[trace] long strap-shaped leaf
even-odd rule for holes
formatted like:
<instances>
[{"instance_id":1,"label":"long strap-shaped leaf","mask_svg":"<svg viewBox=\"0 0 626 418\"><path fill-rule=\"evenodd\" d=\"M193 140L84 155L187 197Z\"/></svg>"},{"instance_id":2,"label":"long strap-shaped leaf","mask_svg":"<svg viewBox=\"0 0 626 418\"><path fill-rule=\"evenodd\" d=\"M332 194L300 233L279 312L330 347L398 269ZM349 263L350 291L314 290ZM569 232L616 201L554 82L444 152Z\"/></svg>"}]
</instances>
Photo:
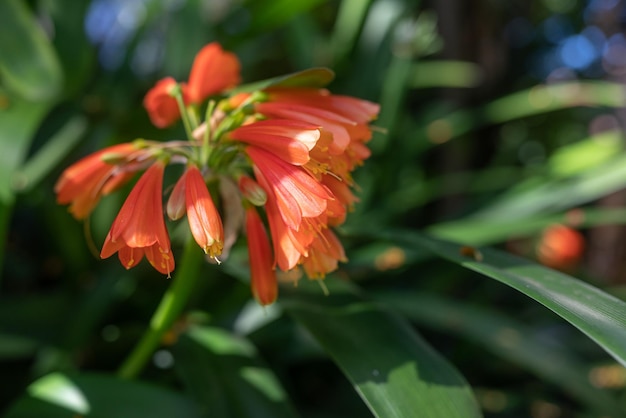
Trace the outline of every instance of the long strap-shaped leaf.
<instances>
[{"instance_id":1,"label":"long strap-shaped leaf","mask_svg":"<svg viewBox=\"0 0 626 418\"><path fill-rule=\"evenodd\" d=\"M547 339L544 334L537 333L536 329L528 327L521 322L495 309L463 302L457 299L448 299L435 294L403 290L381 290L370 293L378 300L382 301L402 315L419 324L441 332L448 332L456 338L465 338L483 347L488 351L513 363L560 387L574 399L601 415L600 411L609 416L622 416L626 411L619 402L607 391L593 385L589 378L590 367L585 364L564 344L560 344L553 339ZM415 289L419 288L418 282Z\"/></svg>"},{"instance_id":2,"label":"long strap-shaped leaf","mask_svg":"<svg viewBox=\"0 0 626 418\"><path fill-rule=\"evenodd\" d=\"M486 248L480 249L480 253L464 250L460 245L431 238L415 233L402 232L385 235L397 243L423 247L462 266L497 280L516 289L539 302L565 319L598 344L619 362L626 367L626 303L580 280L499 250Z\"/></svg>"},{"instance_id":3,"label":"long strap-shaped leaf","mask_svg":"<svg viewBox=\"0 0 626 418\"><path fill-rule=\"evenodd\" d=\"M481 416L478 405L466 381L449 363L416 334L408 323L375 303L362 300L350 291L346 292L347 287L336 280L329 280L330 295L319 301L304 295L308 283L302 283L298 289L298 300L282 294L281 303L292 316L311 333L337 363L375 416L389 418L399 417L468 418Z\"/></svg>"}]
</instances>

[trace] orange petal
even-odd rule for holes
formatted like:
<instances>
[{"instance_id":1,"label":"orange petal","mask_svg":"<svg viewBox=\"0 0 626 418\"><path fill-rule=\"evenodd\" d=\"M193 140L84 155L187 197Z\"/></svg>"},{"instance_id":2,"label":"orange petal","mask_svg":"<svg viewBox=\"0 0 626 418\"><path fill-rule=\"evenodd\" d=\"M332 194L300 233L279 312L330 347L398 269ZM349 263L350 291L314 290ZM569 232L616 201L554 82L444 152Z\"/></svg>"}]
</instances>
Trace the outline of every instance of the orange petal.
<instances>
[{"instance_id":1,"label":"orange petal","mask_svg":"<svg viewBox=\"0 0 626 418\"><path fill-rule=\"evenodd\" d=\"M251 207L246 210L246 229L248 240L248 248L250 260L251 278L251 287L254 296L261 305L268 305L272 303L276 300L278 292L277 281L275 272L272 267L272 257L270 243L264 226L255 208Z\"/></svg>"},{"instance_id":2,"label":"orange petal","mask_svg":"<svg viewBox=\"0 0 626 418\"><path fill-rule=\"evenodd\" d=\"M188 87L189 99L191 103L200 103L210 96L221 92L229 88L236 86L241 81L240 72L240 63L236 55L232 53L224 51L218 43L214 42L207 45L200 50L196 56L190 73Z\"/></svg>"},{"instance_id":3,"label":"orange petal","mask_svg":"<svg viewBox=\"0 0 626 418\"><path fill-rule=\"evenodd\" d=\"M194 166L190 166L185 173L185 199L186 203L188 220L193 237L201 248L212 257L218 256L222 251L224 239L224 234L222 222L219 214L214 204L205 182L198 168Z\"/></svg>"},{"instance_id":4,"label":"orange petal","mask_svg":"<svg viewBox=\"0 0 626 418\"><path fill-rule=\"evenodd\" d=\"M164 128L170 126L180 118L180 110L176 99L172 96L171 91L178 83L171 77L167 77L158 81L154 87L149 90L143 100L143 104L148 113L151 122L158 128ZM184 92L185 90L184 85L180 85Z\"/></svg>"}]
</instances>

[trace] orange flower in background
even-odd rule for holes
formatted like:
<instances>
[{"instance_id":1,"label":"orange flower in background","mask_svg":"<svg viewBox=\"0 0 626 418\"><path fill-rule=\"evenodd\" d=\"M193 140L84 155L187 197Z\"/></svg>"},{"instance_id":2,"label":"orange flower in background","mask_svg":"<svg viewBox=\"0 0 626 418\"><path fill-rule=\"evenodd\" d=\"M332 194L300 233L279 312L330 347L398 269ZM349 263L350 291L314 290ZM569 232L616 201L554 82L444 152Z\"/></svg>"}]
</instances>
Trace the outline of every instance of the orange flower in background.
<instances>
[{"instance_id":1,"label":"orange flower in background","mask_svg":"<svg viewBox=\"0 0 626 418\"><path fill-rule=\"evenodd\" d=\"M571 228L564 225L557 224L548 227L543 232L537 247L537 256L540 262L549 267L562 270L567 270L576 266L581 259L584 251L585 245L584 238L581 233Z\"/></svg>"},{"instance_id":2,"label":"orange flower in background","mask_svg":"<svg viewBox=\"0 0 626 418\"><path fill-rule=\"evenodd\" d=\"M131 143L124 143L103 149L82 159L65 170L55 185L54 189L57 195L57 203L62 204L70 204L69 210L76 219L85 219L98 203L101 197L115 190L128 181L134 175L133 171L126 171L106 160L116 160L123 161L139 157L136 146Z\"/></svg>"},{"instance_id":3,"label":"orange flower in background","mask_svg":"<svg viewBox=\"0 0 626 418\"><path fill-rule=\"evenodd\" d=\"M108 258L116 252L123 266L127 269L134 267L140 262L144 255L155 269L164 274L170 275L174 268L174 259L170 246L169 236L166 228L162 211L162 186L165 164L161 161L157 161L147 169L134 186L116 217L106 238L101 253L101 258Z\"/></svg>"},{"instance_id":4,"label":"orange flower in background","mask_svg":"<svg viewBox=\"0 0 626 418\"><path fill-rule=\"evenodd\" d=\"M224 51L218 43L214 42L207 45L200 50L196 56L189 76L188 89L189 101L195 104L200 103L210 96L216 94L233 87L239 84L241 80L240 74L241 68L239 60L235 54Z\"/></svg>"},{"instance_id":5,"label":"orange flower in background","mask_svg":"<svg viewBox=\"0 0 626 418\"><path fill-rule=\"evenodd\" d=\"M126 269L133 267L145 256L158 271L169 276L175 265L163 213L162 195L164 172L167 165L181 164L186 167L169 192L165 211L172 222L187 216L191 236L208 256L223 262L242 229L247 234L252 294L262 306L274 303L278 293L276 268L286 272L302 269L310 279L320 279L347 260L344 248L332 229L345 221L347 213L358 200L351 190L355 185L351 172L371 155L366 145L373 135L369 123L377 117L379 105L348 96L334 95L325 89L316 87L273 87L229 96L228 90L240 83L240 64L236 56L212 42L196 54L187 83L179 83L169 76L161 80L145 95L144 105L154 126L166 127L183 118L187 139L162 142L144 140L105 149L85 158L66 170L55 187L58 203L70 204L70 212L79 219L88 215L101 197L128 181L135 172L146 169L128 196L113 223L100 254L104 259L116 253ZM316 80L315 73L277 79L290 85L325 82L330 72ZM217 101L204 105L208 97L214 97ZM198 122L201 114L206 120Z\"/></svg>"},{"instance_id":6,"label":"orange flower in background","mask_svg":"<svg viewBox=\"0 0 626 418\"><path fill-rule=\"evenodd\" d=\"M278 290L276 274L272 266L272 256L270 244L268 236L262 221L254 207L250 207L246 209L246 219L245 223L248 240L248 247L250 263L251 277L251 289L256 300L262 305L268 305L272 303L276 300L278 294Z\"/></svg>"},{"instance_id":7,"label":"orange flower in background","mask_svg":"<svg viewBox=\"0 0 626 418\"><path fill-rule=\"evenodd\" d=\"M176 99L174 95L174 91L177 87L178 83L171 77L167 77L162 79L148 92L144 98L143 104L147 111L151 121L157 128L164 128L171 125L181 118L181 114ZM188 101L187 89L185 84L181 84L180 87L185 103Z\"/></svg>"},{"instance_id":8,"label":"orange flower in background","mask_svg":"<svg viewBox=\"0 0 626 418\"><path fill-rule=\"evenodd\" d=\"M153 124L159 128L166 128L181 118L180 109L175 97L175 89L179 86L184 104L199 104L212 95L220 93L225 90L234 87L241 81L240 74L240 64L237 56L232 53L223 51L218 43L213 42L201 49L195 57L187 85L183 83L178 84L174 78L168 77L160 80L146 95L143 103Z\"/></svg>"}]
</instances>

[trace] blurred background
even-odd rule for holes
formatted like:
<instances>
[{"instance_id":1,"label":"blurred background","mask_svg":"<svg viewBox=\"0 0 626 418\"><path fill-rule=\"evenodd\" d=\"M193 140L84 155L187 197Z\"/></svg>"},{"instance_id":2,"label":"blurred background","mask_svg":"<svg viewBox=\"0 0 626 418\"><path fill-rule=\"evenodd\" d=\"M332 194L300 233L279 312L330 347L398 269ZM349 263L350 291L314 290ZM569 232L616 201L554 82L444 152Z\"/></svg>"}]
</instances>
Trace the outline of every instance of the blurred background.
<instances>
[{"instance_id":1,"label":"blurred background","mask_svg":"<svg viewBox=\"0 0 626 418\"><path fill-rule=\"evenodd\" d=\"M105 197L86 225L77 222L55 200L53 185L63 169L86 154L112 144L140 138L171 139L185 136L182 127L159 131L151 125L141 103L145 92L164 75L185 81L197 50L215 39L241 59L245 83L319 66L329 67L337 74L329 89L382 104L371 146L374 155L356 174L361 200L341 231L350 261L326 281L347 279L373 295L393 289L414 293L412 321L423 336L467 378L486 417L563 417L596 416L593 395L584 396L587 386L623 401L626 372L606 354L560 318L509 288L381 237L386 232L420 231L473 246L493 245L580 277L620 297L625 296L626 268L626 158L623 129L626 119L626 2L618 0L124 0L8 0L0 3L0 371L0 412L8 408L34 379L53 371L114 372L139 337L169 282L143 264L127 273L115 259L99 260L96 254L126 193ZM249 338L282 383L302 417L370 416L343 374L301 328L277 308L261 314L251 306L245 271L245 254L237 251L222 267L206 266L203 283L191 302L198 319ZM158 385L178 390L186 383L167 347L159 352L143 377ZM549 368L551 359L563 352L575 359L576 371ZM251 328L241 322L250 309L262 320Z\"/></svg>"}]
</instances>

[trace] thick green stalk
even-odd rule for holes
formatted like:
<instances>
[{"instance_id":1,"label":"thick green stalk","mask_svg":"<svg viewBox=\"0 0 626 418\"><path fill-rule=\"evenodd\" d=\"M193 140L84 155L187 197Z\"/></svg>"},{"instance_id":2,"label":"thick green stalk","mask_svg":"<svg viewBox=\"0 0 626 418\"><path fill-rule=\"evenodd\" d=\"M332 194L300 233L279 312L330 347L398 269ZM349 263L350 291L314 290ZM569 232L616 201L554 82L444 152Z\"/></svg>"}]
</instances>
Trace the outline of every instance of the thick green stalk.
<instances>
[{"instance_id":1,"label":"thick green stalk","mask_svg":"<svg viewBox=\"0 0 626 418\"><path fill-rule=\"evenodd\" d=\"M126 359L118 371L118 376L127 379L135 378L142 370L160 344L163 336L171 327L184 308L195 285L204 255L191 238L185 248L182 260L179 264L171 285L164 295L153 315L149 327L131 353Z\"/></svg>"}]
</instances>

